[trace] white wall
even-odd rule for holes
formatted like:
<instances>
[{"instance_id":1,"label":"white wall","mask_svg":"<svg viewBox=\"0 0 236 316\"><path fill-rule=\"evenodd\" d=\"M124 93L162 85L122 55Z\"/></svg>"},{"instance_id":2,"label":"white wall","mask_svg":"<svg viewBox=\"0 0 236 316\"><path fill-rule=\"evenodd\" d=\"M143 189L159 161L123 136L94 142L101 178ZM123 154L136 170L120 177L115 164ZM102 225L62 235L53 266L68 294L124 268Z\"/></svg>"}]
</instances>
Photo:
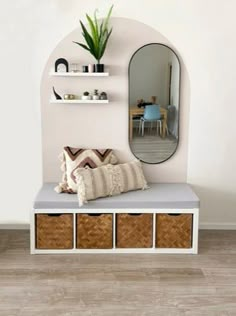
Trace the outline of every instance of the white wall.
<instances>
[{"instance_id":1,"label":"white wall","mask_svg":"<svg viewBox=\"0 0 236 316\"><path fill-rule=\"evenodd\" d=\"M236 22L234 16L236 5L235 0L220 1L206 0L150 0L147 4L140 0L133 2L123 2L116 0L92 0L88 1L76 0L67 1L61 0L36 1L32 0L2 0L1 4L0 17L0 49L1 108L0 125L1 155L0 162L2 167L0 223L29 223L29 213L34 195L41 182L42 161L41 155L40 104L40 79L48 57L60 40L78 26L79 18L83 17L85 12L92 12L98 6L102 15L113 2L115 7L113 16L127 17L141 21L155 28L169 40L177 49L187 68L191 86L189 142L187 170L188 174L187 181L193 184L202 201L201 223L227 223L236 224L236 176L234 172L236 157L235 141L236 129L235 119L236 115L235 99L236 65L236 49L235 36ZM189 114L183 113L183 119ZM184 128L188 131L188 123ZM128 29L125 36L129 34Z\"/></svg>"}]
</instances>

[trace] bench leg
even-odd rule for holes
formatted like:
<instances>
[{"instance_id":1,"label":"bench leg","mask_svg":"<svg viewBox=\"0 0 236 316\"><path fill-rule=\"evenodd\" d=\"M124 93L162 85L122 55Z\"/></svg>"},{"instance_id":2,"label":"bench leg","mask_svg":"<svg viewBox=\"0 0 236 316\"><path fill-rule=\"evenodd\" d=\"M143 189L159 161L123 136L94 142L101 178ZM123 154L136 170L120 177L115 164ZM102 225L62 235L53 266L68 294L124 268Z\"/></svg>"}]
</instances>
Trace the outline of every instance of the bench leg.
<instances>
[{"instance_id":1,"label":"bench leg","mask_svg":"<svg viewBox=\"0 0 236 316\"><path fill-rule=\"evenodd\" d=\"M31 211L30 220L30 248L31 254L34 254L35 252L35 215L34 210Z\"/></svg>"},{"instance_id":2,"label":"bench leg","mask_svg":"<svg viewBox=\"0 0 236 316\"><path fill-rule=\"evenodd\" d=\"M195 211L194 209L193 216L193 227L192 238L192 242L193 254L197 254L198 252L198 240L199 224L199 211L197 208Z\"/></svg>"}]
</instances>

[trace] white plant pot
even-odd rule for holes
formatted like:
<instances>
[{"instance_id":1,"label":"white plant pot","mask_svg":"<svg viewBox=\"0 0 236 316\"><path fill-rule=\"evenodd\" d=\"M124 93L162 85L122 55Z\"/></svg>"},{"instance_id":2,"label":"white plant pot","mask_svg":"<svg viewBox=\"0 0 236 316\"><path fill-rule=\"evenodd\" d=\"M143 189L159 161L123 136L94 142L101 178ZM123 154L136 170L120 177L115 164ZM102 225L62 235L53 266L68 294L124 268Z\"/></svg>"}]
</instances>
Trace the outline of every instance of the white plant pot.
<instances>
[{"instance_id":1,"label":"white plant pot","mask_svg":"<svg viewBox=\"0 0 236 316\"><path fill-rule=\"evenodd\" d=\"M84 96L83 94L82 99L83 100L91 100L91 96Z\"/></svg>"},{"instance_id":2,"label":"white plant pot","mask_svg":"<svg viewBox=\"0 0 236 316\"><path fill-rule=\"evenodd\" d=\"M99 100L99 95L93 95L93 100Z\"/></svg>"}]
</instances>

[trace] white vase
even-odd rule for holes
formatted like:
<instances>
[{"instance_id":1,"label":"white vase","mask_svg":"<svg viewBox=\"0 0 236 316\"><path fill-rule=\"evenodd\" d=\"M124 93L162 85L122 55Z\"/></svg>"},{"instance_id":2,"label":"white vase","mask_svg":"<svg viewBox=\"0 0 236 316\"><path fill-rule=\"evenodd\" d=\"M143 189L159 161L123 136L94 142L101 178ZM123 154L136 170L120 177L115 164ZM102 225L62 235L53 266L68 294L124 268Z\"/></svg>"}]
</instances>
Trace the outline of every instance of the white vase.
<instances>
[{"instance_id":1,"label":"white vase","mask_svg":"<svg viewBox=\"0 0 236 316\"><path fill-rule=\"evenodd\" d=\"M93 64L89 64L88 67L88 71L89 73L93 73L94 71L94 65Z\"/></svg>"}]
</instances>

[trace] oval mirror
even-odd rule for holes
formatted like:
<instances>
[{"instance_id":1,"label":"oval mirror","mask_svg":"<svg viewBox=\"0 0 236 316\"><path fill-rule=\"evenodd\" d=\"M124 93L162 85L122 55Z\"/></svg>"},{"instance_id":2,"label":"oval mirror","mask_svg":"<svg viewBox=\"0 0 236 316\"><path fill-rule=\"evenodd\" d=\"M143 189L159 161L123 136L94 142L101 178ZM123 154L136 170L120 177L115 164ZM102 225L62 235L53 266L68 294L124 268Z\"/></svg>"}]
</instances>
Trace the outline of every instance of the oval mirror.
<instances>
[{"instance_id":1,"label":"oval mirror","mask_svg":"<svg viewBox=\"0 0 236 316\"><path fill-rule=\"evenodd\" d=\"M129 142L131 150L136 157L143 162L155 164L163 162L171 157L177 149L179 137L179 115L180 75L180 63L178 58L174 51L165 45L156 43L146 45L137 50L132 57L129 66Z\"/></svg>"}]
</instances>

